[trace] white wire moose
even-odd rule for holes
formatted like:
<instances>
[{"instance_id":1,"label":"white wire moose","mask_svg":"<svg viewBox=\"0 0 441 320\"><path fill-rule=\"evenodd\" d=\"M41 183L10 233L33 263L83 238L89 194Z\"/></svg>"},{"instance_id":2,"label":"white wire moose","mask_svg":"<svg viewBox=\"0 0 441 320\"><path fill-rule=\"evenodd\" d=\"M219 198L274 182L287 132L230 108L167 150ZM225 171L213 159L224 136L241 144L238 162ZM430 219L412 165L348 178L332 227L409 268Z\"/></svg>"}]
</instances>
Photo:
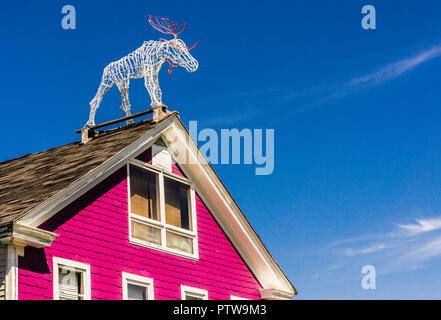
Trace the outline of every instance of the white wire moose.
<instances>
[{"instance_id":1,"label":"white wire moose","mask_svg":"<svg viewBox=\"0 0 441 320\"><path fill-rule=\"evenodd\" d=\"M158 74L164 61L168 63L168 74L171 75L174 69L180 66L185 68L189 72L193 72L197 70L198 66L197 60L190 55L189 51L196 46L198 42L188 48L183 41L176 37L185 30L186 24L184 24L180 27L168 19L149 15L148 20L151 26L158 31L165 34L173 35L173 39L169 40L161 39L158 41L145 41L142 46L126 56L117 61L111 63L104 68L102 79L96 94L90 103L90 112L89 119L85 127L95 126L95 114L100 105L103 97L108 90L116 84L121 94L122 103L121 108L127 116L131 115L131 107L128 94L130 79L135 79L144 77L145 86L151 98L151 106L155 108L163 105L162 100L162 94L158 80Z\"/></svg>"}]
</instances>

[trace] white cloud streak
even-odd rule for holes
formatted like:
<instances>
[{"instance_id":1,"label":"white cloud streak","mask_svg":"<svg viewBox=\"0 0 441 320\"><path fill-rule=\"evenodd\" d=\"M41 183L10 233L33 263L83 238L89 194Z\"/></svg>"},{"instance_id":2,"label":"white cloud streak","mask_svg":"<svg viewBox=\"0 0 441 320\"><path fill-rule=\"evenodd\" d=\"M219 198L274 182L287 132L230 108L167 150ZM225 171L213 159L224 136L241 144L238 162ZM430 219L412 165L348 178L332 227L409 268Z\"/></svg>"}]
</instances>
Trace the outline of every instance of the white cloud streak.
<instances>
[{"instance_id":1,"label":"white cloud streak","mask_svg":"<svg viewBox=\"0 0 441 320\"><path fill-rule=\"evenodd\" d=\"M377 71L361 77L353 79L346 84L347 86L368 85L377 85L383 82L399 76L406 72L411 70L423 63L437 57L441 55L441 45L438 45L413 56L385 66Z\"/></svg>"},{"instance_id":2,"label":"white cloud streak","mask_svg":"<svg viewBox=\"0 0 441 320\"><path fill-rule=\"evenodd\" d=\"M375 87L387 81L398 77L416 68L422 64L440 56L441 56L441 44L437 45L413 55L383 66L373 72L357 77L351 79L345 82L332 84L326 84L312 89L304 90L303 94L289 93L279 97L279 100L286 101L292 100L299 96L310 96L313 98L309 103L297 105L292 111L272 121L283 121L292 116L312 110L324 105L327 102L342 98L362 90Z\"/></svg>"},{"instance_id":3,"label":"white cloud streak","mask_svg":"<svg viewBox=\"0 0 441 320\"><path fill-rule=\"evenodd\" d=\"M352 79L342 84L331 94L320 101L320 103L346 96L360 90L377 86L387 81L400 76L407 72L412 70L420 65L437 57L441 56L441 45L438 45L414 55L386 65L371 73L358 77Z\"/></svg>"},{"instance_id":4,"label":"white cloud streak","mask_svg":"<svg viewBox=\"0 0 441 320\"><path fill-rule=\"evenodd\" d=\"M347 248L343 251L344 255L348 256L352 256L357 255L374 253L382 250L386 248L386 245L383 243L378 243L380 244L376 244L366 247L362 248L357 250L358 249Z\"/></svg>"},{"instance_id":5,"label":"white cloud streak","mask_svg":"<svg viewBox=\"0 0 441 320\"><path fill-rule=\"evenodd\" d=\"M407 254L403 255L401 258L402 261L411 262L419 262L419 263L427 261L437 257L441 256L441 237L437 237L427 242L423 245L412 251Z\"/></svg>"},{"instance_id":6,"label":"white cloud streak","mask_svg":"<svg viewBox=\"0 0 441 320\"><path fill-rule=\"evenodd\" d=\"M399 225L397 226L400 228L406 230L409 234L414 235L426 232L428 232L436 230L441 229L441 216L440 218L424 219L416 219L417 224Z\"/></svg>"}]
</instances>

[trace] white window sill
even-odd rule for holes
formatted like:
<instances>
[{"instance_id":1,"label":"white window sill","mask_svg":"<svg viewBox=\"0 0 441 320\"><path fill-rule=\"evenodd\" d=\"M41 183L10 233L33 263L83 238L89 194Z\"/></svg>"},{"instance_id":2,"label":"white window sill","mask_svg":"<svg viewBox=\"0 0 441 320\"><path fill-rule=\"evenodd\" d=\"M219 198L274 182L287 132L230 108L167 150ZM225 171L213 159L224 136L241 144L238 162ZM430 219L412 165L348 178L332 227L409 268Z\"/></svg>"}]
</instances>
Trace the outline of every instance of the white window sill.
<instances>
[{"instance_id":1,"label":"white window sill","mask_svg":"<svg viewBox=\"0 0 441 320\"><path fill-rule=\"evenodd\" d=\"M129 243L135 245L144 247L156 250L161 252L166 253L177 256L190 259L192 260L199 261L199 258L198 253L194 254L190 254L180 251L168 248L165 248L161 246L146 242L130 237L129 239ZM194 241L196 240L195 238Z\"/></svg>"}]
</instances>

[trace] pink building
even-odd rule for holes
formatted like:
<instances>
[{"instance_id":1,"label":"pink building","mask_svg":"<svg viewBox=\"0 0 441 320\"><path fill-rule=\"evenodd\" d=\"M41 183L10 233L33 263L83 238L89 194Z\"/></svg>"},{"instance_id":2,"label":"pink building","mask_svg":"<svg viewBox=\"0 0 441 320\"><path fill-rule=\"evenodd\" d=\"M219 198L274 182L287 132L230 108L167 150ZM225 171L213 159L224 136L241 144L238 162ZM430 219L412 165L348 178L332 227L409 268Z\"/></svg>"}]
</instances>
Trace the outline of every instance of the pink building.
<instances>
[{"instance_id":1,"label":"pink building","mask_svg":"<svg viewBox=\"0 0 441 320\"><path fill-rule=\"evenodd\" d=\"M172 113L158 121L146 120L116 129L97 131L83 131L83 141L28 155L0 163L0 299L22 300L35 299L152 300L171 299L291 299L297 292L270 254L210 165L192 140L176 113Z\"/></svg>"}]
</instances>

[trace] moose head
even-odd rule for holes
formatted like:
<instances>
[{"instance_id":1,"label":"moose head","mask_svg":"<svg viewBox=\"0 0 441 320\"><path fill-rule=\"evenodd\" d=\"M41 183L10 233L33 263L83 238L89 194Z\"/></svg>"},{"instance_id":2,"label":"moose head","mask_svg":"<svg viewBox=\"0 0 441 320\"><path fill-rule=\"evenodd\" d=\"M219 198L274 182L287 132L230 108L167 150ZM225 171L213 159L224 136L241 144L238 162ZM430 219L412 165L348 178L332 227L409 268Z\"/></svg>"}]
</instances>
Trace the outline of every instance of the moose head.
<instances>
[{"instance_id":1,"label":"moose head","mask_svg":"<svg viewBox=\"0 0 441 320\"><path fill-rule=\"evenodd\" d=\"M171 75L174 69L180 66L185 68L189 72L193 72L197 70L198 66L198 61L188 52L191 50L199 43L197 42L189 47L186 46L183 40L177 38L179 34L185 30L187 24L183 24L179 29L177 24L172 22L167 18L157 17L149 15L148 20L152 27L158 31L165 34L173 35L173 39L169 40L161 39L164 52L164 62L168 62L168 74Z\"/></svg>"}]
</instances>

